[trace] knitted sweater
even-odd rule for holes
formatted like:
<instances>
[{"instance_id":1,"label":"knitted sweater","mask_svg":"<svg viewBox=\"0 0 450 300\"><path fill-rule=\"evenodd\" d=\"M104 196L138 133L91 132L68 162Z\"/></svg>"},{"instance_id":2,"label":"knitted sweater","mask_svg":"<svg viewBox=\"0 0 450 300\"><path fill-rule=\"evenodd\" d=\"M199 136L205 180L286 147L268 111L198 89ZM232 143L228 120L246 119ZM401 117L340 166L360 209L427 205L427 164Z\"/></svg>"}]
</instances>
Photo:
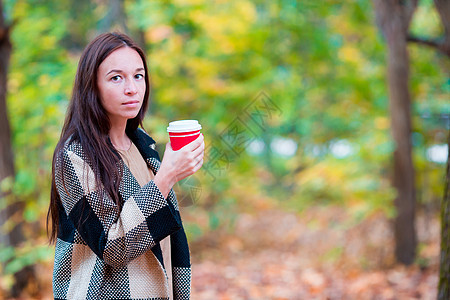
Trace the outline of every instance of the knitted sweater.
<instances>
[{"instance_id":1,"label":"knitted sweater","mask_svg":"<svg viewBox=\"0 0 450 300\"><path fill-rule=\"evenodd\" d=\"M55 166L55 184L61 200L59 211L59 232L56 244L53 277L53 291L55 299L169 299L168 283L159 242L170 234L174 299L189 299L191 275L189 250L179 211L175 193L171 190L166 200L152 180L142 187L138 183L125 164L119 192L124 201L121 212L117 213L116 205L105 191L95 185L94 173L86 161L86 157L80 144L74 140L64 146L62 159L57 160ZM141 128L129 135L151 170L156 174L160 166L159 156L153 148L155 143Z\"/></svg>"}]
</instances>

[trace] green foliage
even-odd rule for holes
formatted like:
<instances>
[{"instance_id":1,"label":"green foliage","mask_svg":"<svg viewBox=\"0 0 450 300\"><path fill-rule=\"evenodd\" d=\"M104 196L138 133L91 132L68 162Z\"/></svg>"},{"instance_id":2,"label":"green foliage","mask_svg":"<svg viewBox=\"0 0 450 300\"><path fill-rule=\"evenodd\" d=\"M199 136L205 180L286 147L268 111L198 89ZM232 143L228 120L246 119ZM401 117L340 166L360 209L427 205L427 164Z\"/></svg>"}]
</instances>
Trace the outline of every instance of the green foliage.
<instances>
[{"instance_id":1,"label":"green foliage","mask_svg":"<svg viewBox=\"0 0 450 300\"><path fill-rule=\"evenodd\" d=\"M25 267L37 263L41 262L46 261L54 254L52 250L46 245L36 245L28 245L19 249L16 249L12 247L2 248L0 250L1 257L0 262L7 264L2 272L6 275L13 274L19 271Z\"/></svg>"}]
</instances>

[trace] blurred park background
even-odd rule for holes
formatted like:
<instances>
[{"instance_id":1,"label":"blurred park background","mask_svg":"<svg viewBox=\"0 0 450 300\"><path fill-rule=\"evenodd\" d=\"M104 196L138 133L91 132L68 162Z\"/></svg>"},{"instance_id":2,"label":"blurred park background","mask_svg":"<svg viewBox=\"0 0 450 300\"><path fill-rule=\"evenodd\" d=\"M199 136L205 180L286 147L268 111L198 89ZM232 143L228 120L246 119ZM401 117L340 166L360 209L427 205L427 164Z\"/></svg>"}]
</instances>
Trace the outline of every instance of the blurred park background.
<instances>
[{"instance_id":1,"label":"blurred park background","mask_svg":"<svg viewBox=\"0 0 450 300\"><path fill-rule=\"evenodd\" d=\"M8 60L6 105L10 135L2 135L2 152L8 146L12 154L10 173L1 177L0 299L50 299L54 248L46 242L46 220L51 180L51 160L60 132L70 96L78 59L84 46L99 33L116 30L128 32L147 52L152 85L151 103L144 127L156 141L161 156L168 138L166 130L168 122L180 119L197 119L202 125L207 147L205 163L201 171L176 185L191 249L193 264L192 299L435 299L439 283L440 225L440 208L444 193L448 144L450 101L449 55L438 45L445 33L442 16L432 0L404 1L350 0L346 1L280 0L135 0L3 0L0 36L11 41L10 56L2 52L1 61ZM399 92L408 98L398 115L389 83L395 80L390 42L396 37L384 25L403 9L412 16L403 24L405 51L399 54L408 68L402 70L406 89ZM394 178L412 178L411 194L404 201L413 206L403 223L412 224L411 242L402 251L398 234L399 199L404 191L396 185ZM397 168L395 129L391 125L398 121L405 126L414 170L405 174ZM382 5L398 4L384 11ZM408 158L407 150L399 155Z\"/></svg>"}]
</instances>

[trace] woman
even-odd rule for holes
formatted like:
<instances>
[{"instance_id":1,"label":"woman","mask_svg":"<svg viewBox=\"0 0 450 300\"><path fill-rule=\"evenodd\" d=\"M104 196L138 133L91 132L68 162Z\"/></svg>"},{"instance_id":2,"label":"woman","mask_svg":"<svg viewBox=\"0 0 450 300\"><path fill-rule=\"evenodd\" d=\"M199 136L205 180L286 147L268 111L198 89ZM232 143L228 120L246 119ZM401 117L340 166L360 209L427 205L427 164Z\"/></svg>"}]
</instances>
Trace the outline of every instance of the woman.
<instances>
[{"instance_id":1,"label":"woman","mask_svg":"<svg viewBox=\"0 0 450 300\"><path fill-rule=\"evenodd\" d=\"M60 140L56 147L53 160L51 199L49 210L52 225L51 240L56 243L53 277L53 292L56 299L189 299L191 276L189 250L175 195L171 188L178 181L196 172L203 164L204 143L202 134L197 140L174 152L168 142L162 162L154 149L155 141L140 128L148 105L150 88L145 54L126 34L108 33L99 36L88 45L81 56L76 75L73 92Z\"/></svg>"}]
</instances>

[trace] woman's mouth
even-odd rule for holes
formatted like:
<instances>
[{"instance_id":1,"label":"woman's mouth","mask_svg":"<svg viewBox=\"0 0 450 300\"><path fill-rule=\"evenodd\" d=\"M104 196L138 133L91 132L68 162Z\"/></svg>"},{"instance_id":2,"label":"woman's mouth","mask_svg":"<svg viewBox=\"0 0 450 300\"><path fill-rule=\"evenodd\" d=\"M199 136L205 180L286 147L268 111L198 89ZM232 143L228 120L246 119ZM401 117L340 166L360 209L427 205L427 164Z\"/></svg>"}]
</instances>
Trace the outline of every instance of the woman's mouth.
<instances>
[{"instance_id":1,"label":"woman's mouth","mask_svg":"<svg viewBox=\"0 0 450 300\"><path fill-rule=\"evenodd\" d=\"M139 105L139 101L137 100L132 100L128 101L121 104L128 107L135 107Z\"/></svg>"}]
</instances>

